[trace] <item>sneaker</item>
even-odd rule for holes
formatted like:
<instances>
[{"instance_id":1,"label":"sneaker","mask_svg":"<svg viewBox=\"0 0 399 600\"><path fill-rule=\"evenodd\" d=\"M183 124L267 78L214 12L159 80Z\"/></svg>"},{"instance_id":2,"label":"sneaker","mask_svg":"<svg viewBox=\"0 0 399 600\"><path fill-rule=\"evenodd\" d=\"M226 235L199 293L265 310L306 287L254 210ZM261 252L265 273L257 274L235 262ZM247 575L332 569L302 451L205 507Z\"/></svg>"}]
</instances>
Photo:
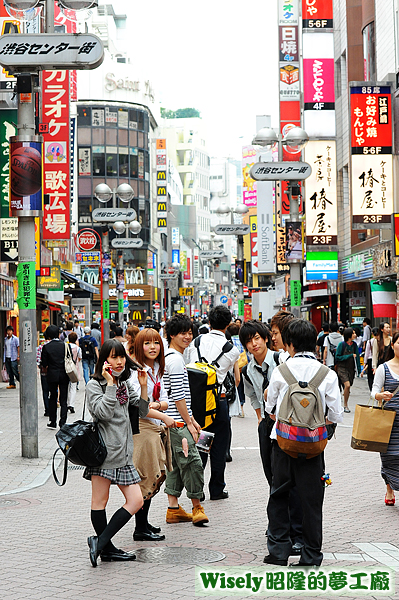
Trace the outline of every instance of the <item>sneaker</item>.
<instances>
[{"instance_id":1,"label":"sneaker","mask_svg":"<svg viewBox=\"0 0 399 600\"><path fill-rule=\"evenodd\" d=\"M14 385L9 385L5 388L8 389L16 389L16 386Z\"/></svg>"},{"instance_id":2,"label":"sneaker","mask_svg":"<svg viewBox=\"0 0 399 600\"><path fill-rule=\"evenodd\" d=\"M204 524L209 522L209 520L205 513L204 514L204 509L201 504L193 507L192 519L193 525L200 526Z\"/></svg>"},{"instance_id":3,"label":"sneaker","mask_svg":"<svg viewBox=\"0 0 399 600\"><path fill-rule=\"evenodd\" d=\"M68 406L67 409L72 415L73 413L74 415L75 411L74 407Z\"/></svg>"},{"instance_id":4,"label":"sneaker","mask_svg":"<svg viewBox=\"0 0 399 600\"><path fill-rule=\"evenodd\" d=\"M168 508L166 516L166 522L170 524L174 523L185 522L192 522L194 516L190 513L187 513L179 504L177 509L172 509Z\"/></svg>"},{"instance_id":5,"label":"sneaker","mask_svg":"<svg viewBox=\"0 0 399 600\"><path fill-rule=\"evenodd\" d=\"M47 427L52 429L56 429L57 427L56 423L53 423L49 422L48 424L47 422Z\"/></svg>"}]
</instances>

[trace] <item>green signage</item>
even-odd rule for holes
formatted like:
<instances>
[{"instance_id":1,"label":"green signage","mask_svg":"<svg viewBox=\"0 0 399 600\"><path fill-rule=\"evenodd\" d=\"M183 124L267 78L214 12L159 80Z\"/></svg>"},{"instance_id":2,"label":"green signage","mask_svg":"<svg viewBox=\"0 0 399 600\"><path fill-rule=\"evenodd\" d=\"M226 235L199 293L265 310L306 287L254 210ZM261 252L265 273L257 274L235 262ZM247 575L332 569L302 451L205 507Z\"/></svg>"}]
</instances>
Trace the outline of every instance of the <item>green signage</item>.
<instances>
[{"instance_id":1,"label":"green signage","mask_svg":"<svg viewBox=\"0 0 399 600\"><path fill-rule=\"evenodd\" d=\"M12 110L2 109L0 112L0 173L1 180L0 187L0 218L9 218L10 214L9 213L9 138L16 135L16 129L14 124L17 123L17 110Z\"/></svg>"},{"instance_id":2,"label":"green signage","mask_svg":"<svg viewBox=\"0 0 399 600\"><path fill-rule=\"evenodd\" d=\"M35 262L25 262L23 263L19 263L17 268L18 292L17 302L20 310L36 309L36 266Z\"/></svg>"},{"instance_id":3,"label":"green signage","mask_svg":"<svg viewBox=\"0 0 399 600\"><path fill-rule=\"evenodd\" d=\"M238 300L238 316L241 318L245 317L244 316L244 300Z\"/></svg>"},{"instance_id":4,"label":"green signage","mask_svg":"<svg viewBox=\"0 0 399 600\"><path fill-rule=\"evenodd\" d=\"M110 316L110 302L109 298L103 300L103 318L104 320L108 320Z\"/></svg>"},{"instance_id":5,"label":"green signage","mask_svg":"<svg viewBox=\"0 0 399 600\"><path fill-rule=\"evenodd\" d=\"M293 306L297 307L301 306L301 282L297 280L291 280L290 284L291 296L291 306Z\"/></svg>"},{"instance_id":6,"label":"green signage","mask_svg":"<svg viewBox=\"0 0 399 600\"><path fill-rule=\"evenodd\" d=\"M124 300L122 299L118 299L118 311L119 313L123 313L124 309Z\"/></svg>"}]
</instances>

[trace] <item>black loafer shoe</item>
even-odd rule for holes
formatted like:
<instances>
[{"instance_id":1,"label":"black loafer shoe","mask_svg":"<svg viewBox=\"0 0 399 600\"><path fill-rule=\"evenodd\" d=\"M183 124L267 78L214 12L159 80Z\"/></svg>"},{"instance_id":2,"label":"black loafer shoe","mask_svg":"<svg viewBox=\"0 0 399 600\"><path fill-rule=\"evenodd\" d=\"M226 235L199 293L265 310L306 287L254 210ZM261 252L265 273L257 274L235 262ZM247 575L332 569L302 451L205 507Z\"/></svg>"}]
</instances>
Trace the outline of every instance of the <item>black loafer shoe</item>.
<instances>
[{"instance_id":1,"label":"black loafer shoe","mask_svg":"<svg viewBox=\"0 0 399 600\"><path fill-rule=\"evenodd\" d=\"M226 455L226 462L232 462L232 460L233 460L231 455L229 454L230 455Z\"/></svg>"},{"instance_id":2,"label":"black loafer shoe","mask_svg":"<svg viewBox=\"0 0 399 600\"><path fill-rule=\"evenodd\" d=\"M299 567L314 568L318 568L321 566L319 565L315 565L304 563L300 561L299 562L291 563L288 565L290 568Z\"/></svg>"},{"instance_id":3,"label":"black loafer shoe","mask_svg":"<svg viewBox=\"0 0 399 600\"><path fill-rule=\"evenodd\" d=\"M89 555L90 560L93 567L97 567L97 559L99 554L98 549L98 537L96 536L90 536L92 537L88 537Z\"/></svg>"},{"instance_id":4,"label":"black loafer shoe","mask_svg":"<svg viewBox=\"0 0 399 600\"><path fill-rule=\"evenodd\" d=\"M230 496L229 495L227 491L223 491L222 493L217 496L209 498L212 500L217 500L226 499Z\"/></svg>"},{"instance_id":5,"label":"black loafer shoe","mask_svg":"<svg viewBox=\"0 0 399 600\"><path fill-rule=\"evenodd\" d=\"M290 555L293 556L301 555L301 551L303 547L303 544L296 542L296 543L292 545L292 549Z\"/></svg>"},{"instance_id":6,"label":"black loafer shoe","mask_svg":"<svg viewBox=\"0 0 399 600\"><path fill-rule=\"evenodd\" d=\"M267 564L270 564L282 566L287 566L288 563L288 559L284 560L283 559L279 559L273 555L270 554L265 556L263 562Z\"/></svg>"},{"instance_id":7,"label":"black loafer shoe","mask_svg":"<svg viewBox=\"0 0 399 600\"><path fill-rule=\"evenodd\" d=\"M155 533L157 534L161 532L161 528L159 527L152 526L151 524L147 523L147 529L153 533Z\"/></svg>"},{"instance_id":8,"label":"black loafer shoe","mask_svg":"<svg viewBox=\"0 0 399 600\"><path fill-rule=\"evenodd\" d=\"M134 541L161 541L165 539L165 535L160 535L149 531L147 532L135 532L133 533L133 537Z\"/></svg>"},{"instance_id":9,"label":"black loafer shoe","mask_svg":"<svg viewBox=\"0 0 399 600\"><path fill-rule=\"evenodd\" d=\"M101 561L107 562L116 561L114 562L121 561L132 561L136 559L136 554L126 552L122 550L116 549L118 550L107 552L104 551L100 553Z\"/></svg>"}]
</instances>

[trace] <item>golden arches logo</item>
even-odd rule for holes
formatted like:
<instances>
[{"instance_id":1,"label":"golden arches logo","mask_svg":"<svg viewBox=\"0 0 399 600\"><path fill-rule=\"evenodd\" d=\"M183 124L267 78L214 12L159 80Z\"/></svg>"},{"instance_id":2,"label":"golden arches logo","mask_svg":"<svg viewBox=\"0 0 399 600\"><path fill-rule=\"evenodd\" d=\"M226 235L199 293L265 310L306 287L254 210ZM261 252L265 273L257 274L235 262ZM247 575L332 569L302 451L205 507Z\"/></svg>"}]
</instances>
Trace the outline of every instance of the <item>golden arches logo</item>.
<instances>
[{"instance_id":1,"label":"golden arches logo","mask_svg":"<svg viewBox=\"0 0 399 600\"><path fill-rule=\"evenodd\" d=\"M133 311L132 316L132 320L135 321L140 321L142 320L141 313L140 311Z\"/></svg>"}]
</instances>

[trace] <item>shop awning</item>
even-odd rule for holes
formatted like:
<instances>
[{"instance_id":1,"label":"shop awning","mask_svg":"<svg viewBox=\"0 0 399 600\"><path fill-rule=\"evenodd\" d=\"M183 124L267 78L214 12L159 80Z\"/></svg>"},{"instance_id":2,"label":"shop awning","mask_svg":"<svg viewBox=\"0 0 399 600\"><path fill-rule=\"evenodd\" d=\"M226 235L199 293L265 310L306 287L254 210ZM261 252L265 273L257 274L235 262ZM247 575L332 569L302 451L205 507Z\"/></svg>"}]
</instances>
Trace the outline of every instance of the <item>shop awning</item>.
<instances>
[{"instance_id":1,"label":"shop awning","mask_svg":"<svg viewBox=\"0 0 399 600\"><path fill-rule=\"evenodd\" d=\"M68 313L70 309L69 306L63 303L52 301L46 300L46 301L49 306L50 310L59 311L63 313Z\"/></svg>"},{"instance_id":2,"label":"shop awning","mask_svg":"<svg viewBox=\"0 0 399 600\"><path fill-rule=\"evenodd\" d=\"M67 272L68 271L61 270L61 277L66 281L73 284L80 289L94 294L98 294L98 288L88 283L83 281L79 278L71 273Z\"/></svg>"}]
</instances>

